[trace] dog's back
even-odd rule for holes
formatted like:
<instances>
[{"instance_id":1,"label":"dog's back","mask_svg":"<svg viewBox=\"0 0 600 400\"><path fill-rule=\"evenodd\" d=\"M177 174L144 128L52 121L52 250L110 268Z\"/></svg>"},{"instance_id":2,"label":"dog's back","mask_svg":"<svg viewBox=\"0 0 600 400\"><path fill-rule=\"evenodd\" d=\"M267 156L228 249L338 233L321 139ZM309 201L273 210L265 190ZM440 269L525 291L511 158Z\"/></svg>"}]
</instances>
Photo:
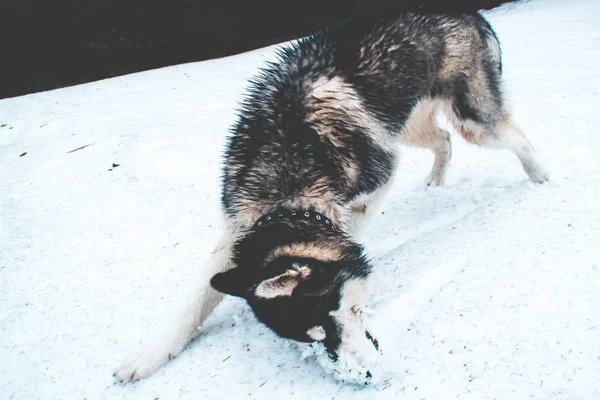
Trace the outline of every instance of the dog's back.
<instances>
[{"instance_id":1,"label":"dog's back","mask_svg":"<svg viewBox=\"0 0 600 400\"><path fill-rule=\"evenodd\" d=\"M454 15L407 13L393 16L373 14L349 20L333 28L303 40L281 51L277 62L270 64L253 83L230 142L224 174L223 203L228 215L244 214L251 222L274 206L303 207L309 201L314 208L314 199L321 199L322 206L318 211L331 216L335 223L339 213L332 204L344 204L361 195L375 191L390 179L395 163L397 138L420 101L431 98L445 98L458 119L468 119L492 125L502 118L502 104L500 90L500 52L497 39L488 23L478 14L458 14Z\"/></svg>"}]
</instances>

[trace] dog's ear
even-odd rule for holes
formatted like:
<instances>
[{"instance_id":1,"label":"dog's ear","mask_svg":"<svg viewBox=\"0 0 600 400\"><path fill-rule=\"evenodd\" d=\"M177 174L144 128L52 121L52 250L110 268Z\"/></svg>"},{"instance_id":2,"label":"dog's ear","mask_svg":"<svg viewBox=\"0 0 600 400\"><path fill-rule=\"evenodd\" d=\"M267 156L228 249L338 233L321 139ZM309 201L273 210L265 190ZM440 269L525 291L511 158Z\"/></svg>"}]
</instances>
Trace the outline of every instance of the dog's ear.
<instances>
[{"instance_id":1,"label":"dog's ear","mask_svg":"<svg viewBox=\"0 0 600 400\"><path fill-rule=\"evenodd\" d=\"M240 268L238 267L223 273L217 273L210 281L211 286L216 290L223 293L231 295L245 298L249 284L247 278Z\"/></svg>"},{"instance_id":2,"label":"dog's ear","mask_svg":"<svg viewBox=\"0 0 600 400\"><path fill-rule=\"evenodd\" d=\"M308 280L312 272L310 268L306 266L295 264L293 268L288 270L282 274L263 281L257 286L254 292L256 297L261 298L268 299L281 296L290 296L295 288L303 281Z\"/></svg>"}]
</instances>

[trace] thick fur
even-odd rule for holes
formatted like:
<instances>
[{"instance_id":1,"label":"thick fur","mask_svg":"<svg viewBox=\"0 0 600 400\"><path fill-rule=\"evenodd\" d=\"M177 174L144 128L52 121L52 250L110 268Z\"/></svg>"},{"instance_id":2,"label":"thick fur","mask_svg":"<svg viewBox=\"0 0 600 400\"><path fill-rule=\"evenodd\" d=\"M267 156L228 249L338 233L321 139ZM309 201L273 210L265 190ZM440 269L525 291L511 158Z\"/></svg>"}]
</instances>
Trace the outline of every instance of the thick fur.
<instances>
[{"instance_id":1,"label":"thick fur","mask_svg":"<svg viewBox=\"0 0 600 400\"><path fill-rule=\"evenodd\" d=\"M268 65L252 83L229 142L223 173L222 201L226 224L224 238L204 269L204 275L188 307L160 339L122 365L115 374L118 380L142 379L181 351L225 293L245 298L263 323L280 335L300 341L322 340L333 354L340 351L362 357L372 348L364 324L364 306L370 266L356 240L368 215L390 185L397 162L398 143L432 149L435 157L432 169L426 180L427 185L442 185L451 155L450 134L436 125L436 113L444 113L458 133L470 142L481 146L512 149L532 180L543 184L548 178L529 142L511 120L503 98L501 84L501 54L498 38L480 14L450 14L408 13L389 15L375 13L345 21L337 26L293 44L279 53L279 60ZM281 209L314 211L329 217L335 229L331 230L310 220L285 220L257 229L252 226L262 216Z\"/></svg>"}]
</instances>

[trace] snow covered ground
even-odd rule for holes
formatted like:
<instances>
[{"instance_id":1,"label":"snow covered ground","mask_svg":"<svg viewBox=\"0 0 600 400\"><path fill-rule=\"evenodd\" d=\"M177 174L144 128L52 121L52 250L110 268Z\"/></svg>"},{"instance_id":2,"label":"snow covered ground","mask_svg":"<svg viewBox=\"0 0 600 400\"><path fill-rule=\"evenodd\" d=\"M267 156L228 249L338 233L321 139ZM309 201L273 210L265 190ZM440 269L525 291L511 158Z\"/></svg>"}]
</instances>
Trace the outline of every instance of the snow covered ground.
<instances>
[{"instance_id":1,"label":"snow covered ground","mask_svg":"<svg viewBox=\"0 0 600 400\"><path fill-rule=\"evenodd\" d=\"M376 269L369 305L378 312L372 322L395 377L388 388L361 387L339 384L312 361L300 361L300 352L259 324L242 300L228 298L209 320L199 338L179 357L144 381L125 385L113 383L112 370L147 338L158 333L177 309L217 238L219 223L219 172L224 139L247 79L273 54L273 47L219 60L175 66L79 86L0 101L0 399L8 399L378 399L599 399L600 391L600 156L600 1L538 0L504 7L487 14L504 44L506 86L518 122L538 149L552 174L550 185L531 185L512 154L470 147L457 138L446 188L426 189L422 184L433 157L425 150L406 149L396 183L366 236Z\"/></svg>"}]
</instances>

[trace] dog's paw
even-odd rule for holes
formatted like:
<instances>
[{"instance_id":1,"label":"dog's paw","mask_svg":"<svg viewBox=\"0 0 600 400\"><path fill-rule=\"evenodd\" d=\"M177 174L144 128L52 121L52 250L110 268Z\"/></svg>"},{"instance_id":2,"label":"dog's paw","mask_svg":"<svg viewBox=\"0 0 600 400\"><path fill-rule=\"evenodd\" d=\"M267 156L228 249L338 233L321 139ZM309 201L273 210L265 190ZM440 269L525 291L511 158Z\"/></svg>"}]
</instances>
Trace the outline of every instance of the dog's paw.
<instances>
[{"instance_id":1,"label":"dog's paw","mask_svg":"<svg viewBox=\"0 0 600 400\"><path fill-rule=\"evenodd\" d=\"M549 173L542 162L541 162L536 154L533 149L529 149L529 151L523 151L517 154L521 162L523 168L526 173L529 177L534 183L543 184L549 181Z\"/></svg>"},{"instance_id":2,"label":"dog's paw","mask_svg":"<svg viewBox=\"0 0 600 400\"><path fill-rule=\"evenodd\" d=\"M434 186L443 186L445 182L445 179L448 167L448 160L441 165L438 165L438 163L435 163L430 172L425 179L424 183L427 187Z\"/></svg>"},{"instance_id":3,"label":"dog's paw","mask_svg":"<svg viewBox=\"0 0 600 400\"><path fill-rule=\"evenodd\" d=\"M444 184L445 179L444 174L432 171L426 178L424 182L427 187L431 187L443 186Z\"/></svg>"},{"instance_id":4,"label":"dog's paw","mask_svg":"<svg viewBox=\"0 0 600 400\"><path fill-rule=\"evenodd\" d=\"M543 184L549 181L549 174L547 170L543 167L541 166L536 166L536 168L532 168L526 169L527 174L534 183Z\"/></svg>"},{"instance_id":5,"label":"dog's paw","mask_svg":"<svg viewBox=\"0 0 600 400\"><path fill-rule=\"evenodd\" d=\"M146 347L136 354L124 361L115 371L113 375L118 382L138 381L148 376L177 355L166 351L161 351L155 348L150 347Z\"/></svg>"}]
</instances>

